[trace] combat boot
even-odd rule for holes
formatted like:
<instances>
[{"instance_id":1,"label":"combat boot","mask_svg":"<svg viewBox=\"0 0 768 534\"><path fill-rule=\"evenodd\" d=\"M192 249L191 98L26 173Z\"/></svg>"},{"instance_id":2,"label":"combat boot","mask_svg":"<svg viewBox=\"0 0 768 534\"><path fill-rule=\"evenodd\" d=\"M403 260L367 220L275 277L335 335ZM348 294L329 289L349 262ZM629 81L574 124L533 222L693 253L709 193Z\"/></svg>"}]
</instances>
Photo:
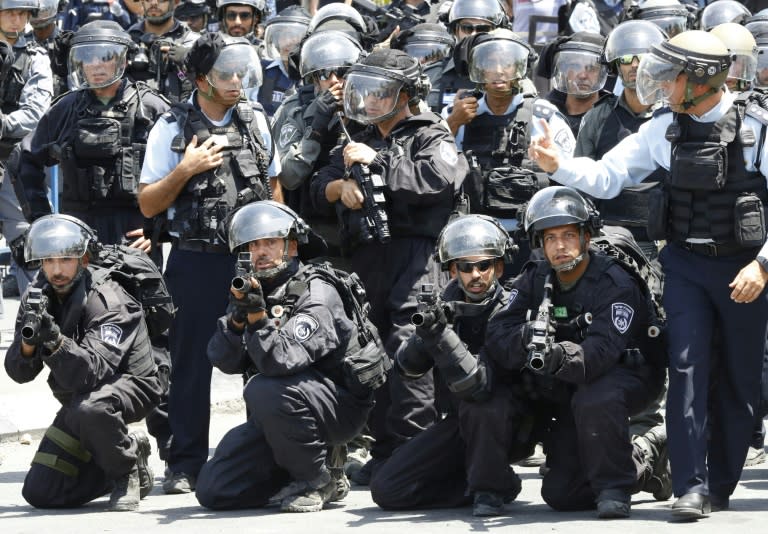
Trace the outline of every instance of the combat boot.
<instances>
[{"instance_id":1,"label":"combat boot","mask_svg":"<svg viewBox=\"0 0 768 534\"><path fill-rule=\"evenodd\" d=\"M652 494L656 500L661 501L668 500L672 495L672 484L665 426L661 425L652 428L642 436L636 436L632 442L641 449L650 467L652 472L644 484L641 490Z\"/></svg>"},{"instance_id":2,"label":"combat boot","mask_svg":"<svg viewBox=\"0 0 768 534\"><path fill-rule=\"evenodd\" d=\"M114 487L110 496L108 511L137 511L139 507L140 497L140 485L138 468L135 464L131 471L114 481Z\"/></svg>"},{"instance_id":3,"label":"combat boot","mask_svg":"<svg viewBox=\"0 0 768 534\"><path fill-rule=\"evenodd\" d=\"M328 448L326 464L331 475L331 479L336 483L336 489L330 500L334 502L343 500L348 494L350 490L350 483L346 475L345 470L348 454L348 450L346 445L339 445Z\"/></svg>"},{"instance_id":4,"label":"combat boot","mask_svg":"<svg viewBox=\"0 0 768 534\"><path fill-rule=\"evenodd\" d=\"M129 436L131 440L135 442L136 446L137 462L140 484L140 498L143 499L151 492L154 486L154 473L149 463L149 457L151 454L151 445L147 435L140 430L133 433Z\"/></svg>"}]
</instances>

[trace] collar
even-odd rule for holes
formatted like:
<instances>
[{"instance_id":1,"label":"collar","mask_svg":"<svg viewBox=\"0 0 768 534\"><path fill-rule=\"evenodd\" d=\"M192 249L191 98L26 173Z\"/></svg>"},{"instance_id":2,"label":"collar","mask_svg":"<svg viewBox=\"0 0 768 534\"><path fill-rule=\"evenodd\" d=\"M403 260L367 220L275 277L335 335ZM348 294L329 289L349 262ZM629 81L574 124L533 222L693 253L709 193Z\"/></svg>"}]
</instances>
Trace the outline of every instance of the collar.
<instances>
[{"instance_id":1,"label":"collar","mask_svg":"<svg viewBox=\"0 0 768 534\"><path fill-rule=\"evenodd\" d=\"M519 93L514 96L505 112L504 111L503 115L508 115L513 112L521 105L524 98L524 94ZM487 103L485 93L478 102L478 106L477 115L486 114L492 114L489 107Z\"/></svg>"},{"instance_id":2,"label":"collar","mask_svg":"<svg viewBox=\"0 0 768 534\"><path fill-rule=\"evenodd\" d=\"M704 123L715 122L724 116L731 108L735 99L735 95L732 93L725 87L720 101L710 110L699 116L688 114L692 119L698 122Z\"/></svg>"}]
</instances>

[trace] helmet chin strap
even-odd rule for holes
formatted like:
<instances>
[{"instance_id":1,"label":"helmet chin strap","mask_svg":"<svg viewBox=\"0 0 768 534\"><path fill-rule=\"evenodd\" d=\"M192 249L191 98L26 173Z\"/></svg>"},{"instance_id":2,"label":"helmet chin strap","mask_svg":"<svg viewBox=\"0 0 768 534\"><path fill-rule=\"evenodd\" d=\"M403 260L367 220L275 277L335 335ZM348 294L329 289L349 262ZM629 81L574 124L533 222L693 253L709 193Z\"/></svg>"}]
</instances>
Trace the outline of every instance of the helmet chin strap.
<instances>
[{"instance_id":1,"label":"helmet chin strap","mask_svg":"<svg viewBox=\"0 0 768 534\"><path fill-rule=\"evenodd\" d=\"M273 268L261 270L254 272L255 277L260 280L267 280L275 277L287 268L290 263L290 258L288 254L289 244L289 240L285 239L282 259L281 263L274 267Z\"/></svg>"},{"instance_id":2,"label":"helmet chin strap","mask_svg":"<svg viewBox=\"0 0 768 534\"><path fill-rule=\"evenodd\" d=\"M709 90L697 97L693 97L693 88L695 84L688 81L686 83L686 91L685 100L680 104L685 111L686 111L694 107L707 98L715 94L721 90L720 88L714 88L710 87Z\"/></svg>"},{"instance_id":3,"label":"helmet chin strap","mask_svg":"<svg viewBox=\"0 0 768 534\"><path fill-rule=\"evenodd\" d=\"M145 19L148 22L152 24L159 25L164 23L170 19L173 14L173 10L169 6L169 10L163 15L159 16L146 16Z\"/></svg>"},{"instance_id":4,"label":"helmet chin strap","mask_svg":"<svg viewBox=\"0 0 768 534\"><path fill-rule=\"evenodd\" d=\"M551 266L555 272L567 272L573 270L577 266L584 260L586 252L586 240L584 234L584 227L580 225L579 232L579 237L580 247L581 253L577 257L570 261L561 265L555 266Z\"/></svg>"},{"instance_id":5,"label":"helmet chin strap","mask_svg":"<svg viewBox=\"0 0 768 534\"><path fill-rule=\"evenodd\" d=\"M18 31L14 32L7 32L1 29L0 28L0 33L10 39L18 40L21 36L22 34L23 33Z\"/></svg>"},{"instance_id":6,"label":"helmet chin strap","mask_svg":"<svg viewBox=\"0 0 768 534\"><path fill-rule=\"evenodd\" d=\"M497 281L494 274L494 280L486 291L481 294L476 294L469 291L466 287L461 277L457 277L458 279L459 285L468 300L474 303L482 302L495 293Z\"/></svg>"}]
</instances>

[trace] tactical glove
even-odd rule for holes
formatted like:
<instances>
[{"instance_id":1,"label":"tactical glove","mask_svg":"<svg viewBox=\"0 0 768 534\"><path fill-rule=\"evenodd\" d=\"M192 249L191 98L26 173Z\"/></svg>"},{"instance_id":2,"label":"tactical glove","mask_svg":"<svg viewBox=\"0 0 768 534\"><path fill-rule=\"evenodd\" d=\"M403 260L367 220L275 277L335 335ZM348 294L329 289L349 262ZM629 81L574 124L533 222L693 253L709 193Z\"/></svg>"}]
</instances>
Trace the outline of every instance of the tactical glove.
<instances>
[{"instance_id":1,"label":"tactical glove","mask_svg":"<svg viewBox=\"0 0 768 534\"><path fill-rule=\"evenodd\" d=\"M233 306L232 319L236 322L241 323L246 322L248 313L257 313L266 309L266 305L261 285L257 285L251 288L249 292L239 299L230 293L229 302Z\"/></svg>"},{"instance_id":2,"label":"tactical glove","mask_svg":"<svg viewBox=\"0 0 768 534\"><path fill-rule=\"evenodd\" d=\"M312 123L312 130L316 131L322 134L328 132L328 126L335 113L339 110L339 103L333 94L328 90L323 90L316 98L314 102L315 111Z\"/></svg>"},{"instance_id":3,"label":"tactical glove","mask_svg":"<svg viewBox=\"0 0 768 534\"><path fill-rule=\"evenodd\" d=\"M36 334L27 343L31 345L42 345L51 352L58 348L62 337L59 328L54 319L47 311L43 311L40 317L40 325Z\"/></svg>"}]
</instances>

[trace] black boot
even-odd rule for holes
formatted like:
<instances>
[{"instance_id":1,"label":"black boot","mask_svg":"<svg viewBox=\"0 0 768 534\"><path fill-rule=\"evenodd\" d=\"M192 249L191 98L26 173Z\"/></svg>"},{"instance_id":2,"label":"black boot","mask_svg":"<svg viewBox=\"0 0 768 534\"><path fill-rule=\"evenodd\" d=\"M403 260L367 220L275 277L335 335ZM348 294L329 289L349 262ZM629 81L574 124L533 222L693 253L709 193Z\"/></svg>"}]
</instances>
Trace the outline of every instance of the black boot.
<instances>
[{"instance_id":1,"label":"black boot","mask_svg":"<svg viewBox=\"0 0 768 534\"><path fill-rule=\"evenodd\" d=\"M139 507L140 497L140 490L139 473L136 465L130 472L120 477L114 481L114 487L110 496L109 505L109 511L137 511Z\"/></svg>"},{"instance_id":2,"label":"black boot","mask_svg":"<svg viewBox=\"0 0 768 534\"><path fill-rule=\"evenodd\" d=\"M149 463L149 457L151 454L151 444L146 434L142 431L136 431L129 436L131 440L135 442L136 446L137 460L137 465L140 482L140 498L143 499L152 491L154 484L154 473Z\"/></svg>"},{"instance_id":3,"label":"black boot","mask_svg":"<svg viewBox=\"0 0 768 534\"><path fill-rule=\"evenodd\" d=\"M635 437L633 443L640 448L649 465L651 472L641 489L646 492L652 493L655 499L659 501L668 500L672 495L672 484L665 426L661 425L652 428L642 436Z\"/></svg>"}]
</instances>

